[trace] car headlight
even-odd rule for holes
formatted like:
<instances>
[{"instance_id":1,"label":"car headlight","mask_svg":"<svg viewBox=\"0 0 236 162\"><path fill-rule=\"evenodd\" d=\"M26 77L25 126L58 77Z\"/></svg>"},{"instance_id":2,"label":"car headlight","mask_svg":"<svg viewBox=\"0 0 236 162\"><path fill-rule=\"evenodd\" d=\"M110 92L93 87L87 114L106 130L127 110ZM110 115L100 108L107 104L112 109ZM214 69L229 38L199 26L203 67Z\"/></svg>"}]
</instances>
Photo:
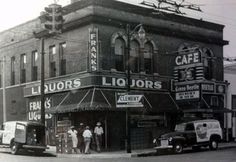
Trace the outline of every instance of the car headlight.
<instances>
[{"instance_id":1,"label":"car headlight","mask_svg":"<svg viewBox=\"0 0 236 162\"><path fill-rule=\"evenodd\" d=\"M168 137L170 138L167 140L171 142L173 138L172 137Z\"/></svg>"},{"instance_id":2,"label":"car headlight","mask_svg":"<svg viewBox=\"0 0 236 162\"><path fill-rule=\"evenodd\" d=\"M153 139L153 143L155 144L156 143L156 139Z\"/></svg>"}]
</instances>

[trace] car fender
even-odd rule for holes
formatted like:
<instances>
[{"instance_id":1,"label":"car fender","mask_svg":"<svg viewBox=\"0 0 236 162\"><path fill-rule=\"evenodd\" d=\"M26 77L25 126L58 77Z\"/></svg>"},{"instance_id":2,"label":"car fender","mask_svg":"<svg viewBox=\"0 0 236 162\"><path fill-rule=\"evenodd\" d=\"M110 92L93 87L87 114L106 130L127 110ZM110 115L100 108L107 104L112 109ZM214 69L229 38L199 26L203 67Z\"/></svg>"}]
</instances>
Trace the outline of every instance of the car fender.
<instances>
[{"instance_id":1,"label":"car fender","mask_svg":"<svg viewBox=\"0 0 236 162\"><path fill-rule=\"evenodd\" d=\"M174 144L178 142L182 143L183 145L185 143L186 139L185 137L181 136L174 136L176 137L172 137L172 139L171 143Z\"/></svg>"}]
</instances>

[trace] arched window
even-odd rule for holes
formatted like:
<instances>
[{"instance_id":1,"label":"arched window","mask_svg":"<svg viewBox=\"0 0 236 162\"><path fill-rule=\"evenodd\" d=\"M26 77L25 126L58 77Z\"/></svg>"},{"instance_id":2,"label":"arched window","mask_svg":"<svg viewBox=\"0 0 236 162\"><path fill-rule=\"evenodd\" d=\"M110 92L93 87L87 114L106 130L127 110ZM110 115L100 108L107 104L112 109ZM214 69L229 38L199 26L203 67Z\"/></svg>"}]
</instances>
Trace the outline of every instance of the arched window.
<instances>
[{"instance_id":1,"label":"arched window","mask_svg":"<svg viewBox=\"0 0 236 162\"><path fill-rule=\"evenodd\" d=\"M115 67L117 71L124 71L125 68L124 61L125 45L125 41L120 37L116 39L115 42Z\"/></svg>"},{"instance_id":2,"label":"arched window","mask_svg":"<svg viewBox=\"0 0 236 162\"><path fill-rule=\"evenodd\" d=\"M130 57L129 62L130 70L135 73L138 73L139 71L139 45L137 41L131 41L130 46Z\"/></svg>"},{"instance_id":3,"label":"arched window","mask_svg":"<svg viewBox=\"0 0 236 162\"><path fill-rule=\"evenodd\" d=\"M152 71L153 67L152 62L152 58L154 50L153 45L149 42L147 42L144 47L144 72L145 70L146 74L150 74L153 73L153 69Z\"/></svg>"},{"instance_id":4,"label":"arched window","mask_svg":"<svg viewBox=\"0 0 236 162\"><path fill-rule=\"evenodd\" d=\"M204 69L205 69L204 71L205 75L205 79L209 80L213 79L213 61L214 57L213 53L210 49L206 48L203 49L204 61Z\"/></svg>"}]
</instances>

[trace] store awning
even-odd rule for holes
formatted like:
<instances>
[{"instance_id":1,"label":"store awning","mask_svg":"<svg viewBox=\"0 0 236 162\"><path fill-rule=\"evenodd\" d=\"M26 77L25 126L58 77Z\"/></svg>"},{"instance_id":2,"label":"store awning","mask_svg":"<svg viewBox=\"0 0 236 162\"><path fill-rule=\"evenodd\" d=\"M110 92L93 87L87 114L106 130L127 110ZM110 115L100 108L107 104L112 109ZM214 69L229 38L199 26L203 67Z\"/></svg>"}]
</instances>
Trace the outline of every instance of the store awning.
<instances>
[{"instance_id":1,"label":"store awning","mask_svg":"<svg viewBox=\"0 0 236 162\"><path fill-rule=\"evenodd\" d=\"M58 96L55 94L54 98L58 98L54 106L49 109L45 109L46 113L53 113L51 114L64 113L84 111L125 111L127 108L116 108L116 93L120 92L124 92L126 91L121 91L109 89L91 88L93 89L82 89L74 91L69 92L63 95L58 94ZM140 92L130 92L136 94L143 94L143 102L144 108L132 108L131 111L135 111L160 112L167 112L172 113L179 111L179 108L172 97L169 92L144 92L138 91Z\"/></svg>"},{"instance_id":2,"label":"store awning","mask_svg":"<svg viewBox=\"0 0 236 162\"><path fill-rule=\"evenodd\" d=\"M169 92L160 92L158 93L145 93L145 95L147 99L150 103L152 105L152 109L149 110L152 112L164 112L175 113L179 111L180 111L179 107Z\"/></svg>"},{"instance_id":3,"label":"store awning","mask_svg":"<svg viewBox=\"0 0 236 162\"><path fill-rule=\"evenodd\" d=\"M94 89L78 90L75 92L68 92L67 94L61 101L58 105L46 110L47 113L64 113L81 111L98 110L105 110L112 109L113 106L111 105L110 101L106 96L102 90L97 88L92 88Z\"/></svg>"},{"instance_id":4,"label":"store awning","mask_svg":"<svg viewBox=\"0 0 236 162\"><path fill-rule=\"evenodd\" d=\"M183 112L188 113L195 113L199 112L200 113L232 113L232 110L231 110L227 108L197 108L193 109L187 109L183 110Z\"/></svg>"}]
</instances>

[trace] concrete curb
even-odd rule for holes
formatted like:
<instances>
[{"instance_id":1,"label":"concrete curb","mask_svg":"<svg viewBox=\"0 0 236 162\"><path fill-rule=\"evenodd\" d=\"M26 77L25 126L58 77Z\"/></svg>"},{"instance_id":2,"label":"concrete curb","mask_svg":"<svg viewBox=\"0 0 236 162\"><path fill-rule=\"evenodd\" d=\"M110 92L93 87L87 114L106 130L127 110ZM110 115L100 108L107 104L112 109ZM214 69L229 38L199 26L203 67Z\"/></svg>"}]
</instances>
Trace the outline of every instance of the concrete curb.
<instances>
[{"instance_id":1,"label":"concrete curb","mask_svg":"<svg viewBox=\"0 0 236 162\"><path fill-rule=\"evenodd\" d=\"M99 153L95 152L90 154L58 154L54 151L56 150L51 151L47 151L44 153L50 154L57 157L67 158L71 157L76 158L80 158L84 159L89 158L93 159L98 158L125 158L140 157L151 156L156 155L156 150L148 149L150 150L136 150L132 152L134 153L127 153L123 151L121 152L105 152ZM236 142L232 142L228 143L220 143L219 146L219 150L223 149L232 148L236 148ZM135 152L136 151L138 152Z\"/></svg>"}]
</instances>

